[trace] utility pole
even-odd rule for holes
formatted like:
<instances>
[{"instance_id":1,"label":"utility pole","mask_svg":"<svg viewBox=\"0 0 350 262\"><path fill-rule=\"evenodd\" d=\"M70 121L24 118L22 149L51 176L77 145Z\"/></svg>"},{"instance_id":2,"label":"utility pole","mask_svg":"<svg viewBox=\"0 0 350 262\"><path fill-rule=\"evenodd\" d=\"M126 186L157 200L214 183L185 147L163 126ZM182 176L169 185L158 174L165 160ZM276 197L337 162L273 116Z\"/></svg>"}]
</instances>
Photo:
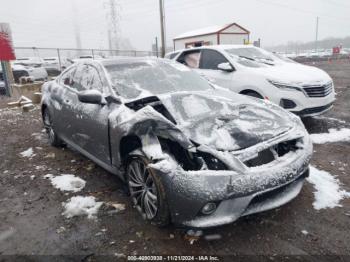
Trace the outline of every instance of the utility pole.
<instances>
[{"instance_id":1,"label":"utility pole","mask_svg":"<svg viewBox=\"0 0 350 262\"><path fill-rule=\"evenodd\" d=\"M113 53L112 48L113 50L112 44L112 40L111 31L112 30L108 29L108 47L110 51L110 54L112 57Z\"/></svg>"},{"instance_id":2,"label":"utility pole","mask_svg":"<svg viewBox=\"0 0 350 262\"><path fill-rule=\"evenodd\" d=\"M318 46L318 35L319 21L319 17L317 17L316 22L316 31L315 46L315 51L317 54Z\"/></svg>"},{"instance_id":3,"label":"utility pole","mask_svg":"<svg viewBox=\"0 0 350 262\"><path fill-rule=\"evenodd\" d=\"M163 58L165 55L166 46L165 35L165 23L164 8L164 4L163 0L159 0L160 17L161 33L161 57Z\"/></svg>"},{"instance_id":4,"label":"utility pole","mask_svg":"<svg viewBox=\"0 0 350 262\"><path fill-rule=\"evenodd\" d=\"M74 0L70 3L72 3L73 15L73 22L75 35L76 43L76 48L81 49L82 47L80 34L80 30L79 25L77 19L78 14L76 6L76 4L75 0Z\"/></svg>"},{"instance_id":5,"label":"utility pole","mask_svg":"<svg viewBox=\"0 0 350 262\"><path fill-rule=\"evenodd\" d=\"M117 1L118 0L109 0L107 1L109 2L105 3L108 7L108 13L107 17L108 21L108 40L109 48L110 50L114 49L114 50L119 48L119 44L118 39L119 30L118 26L119 26L120 15L118 11L119 7Z\"/></svg>"},{"instance_id":6,"label":"utility pole","mask_svg":"<svg viewBox=\"0 0 350 262\"><path fill-rule=\"evenodd\" d=\"M155 37L155 46L157 59L159 56L159 52L158 41L158 37Z\"/></svg>"}]
</instances>

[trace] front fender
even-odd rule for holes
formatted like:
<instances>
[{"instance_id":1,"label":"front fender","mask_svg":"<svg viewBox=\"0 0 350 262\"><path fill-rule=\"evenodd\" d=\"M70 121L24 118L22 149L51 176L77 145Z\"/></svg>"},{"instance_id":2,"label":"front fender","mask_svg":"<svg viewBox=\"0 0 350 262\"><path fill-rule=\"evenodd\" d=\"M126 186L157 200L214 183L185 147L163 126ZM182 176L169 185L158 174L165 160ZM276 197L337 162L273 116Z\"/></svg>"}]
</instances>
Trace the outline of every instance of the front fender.
<instances>
[{"instance_id":1,"label":"front fender","mask_svg":"<svg viewBox=\"0 0 350 262\"><path fill-rule=\"evenodd\" d=\"M162 151L157 137L160 137L174 141L180 144L183 148L188 149L195 147L188 138L170 121L150 106L147 106L135 112L125 107L119 109L116 115L111 114L110 119L110 133L112 156L113 160L112 162L116 167L121 165L122 159L119 151L121 139L127 136L137 136L141 141L144 153L151 159L158 159L162 158Z\"/></svg>"}]
</instances>

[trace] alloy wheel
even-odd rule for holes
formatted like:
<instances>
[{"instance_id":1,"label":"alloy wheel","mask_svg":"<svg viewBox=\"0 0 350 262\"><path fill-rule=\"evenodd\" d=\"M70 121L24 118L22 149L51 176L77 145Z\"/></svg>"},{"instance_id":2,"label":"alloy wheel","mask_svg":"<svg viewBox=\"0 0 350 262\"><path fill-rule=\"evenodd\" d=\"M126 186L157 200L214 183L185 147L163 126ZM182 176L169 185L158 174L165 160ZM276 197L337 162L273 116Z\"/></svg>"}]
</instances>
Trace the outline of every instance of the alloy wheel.
<instances>
[{"instance_id":1,"label":"alloy wheel","mask_svg":"<svg viewBox=\"0 0 350 262\"><path fill-rule=\"evenodd\" d=\"M44 125L46 132L48 135L49 140L51 144L54 142L55 137L55 133L52 126L51 118L49 114L48 110L45 110L44 115Z\"/></svg>"},{"instance_id":2,"label":"alloy wheel","mask_svg":"<svg viewBox=\"0 0 350 262\"><path fill-rule=\"evenodd\" d=\"M133 200L135 206L145 219L151 220L156 216L158 209L158 196L157 189L150 171L141 160L135 159L130 162L128 170L128 184L131 196Z\"/></svg>"}]
</instances>

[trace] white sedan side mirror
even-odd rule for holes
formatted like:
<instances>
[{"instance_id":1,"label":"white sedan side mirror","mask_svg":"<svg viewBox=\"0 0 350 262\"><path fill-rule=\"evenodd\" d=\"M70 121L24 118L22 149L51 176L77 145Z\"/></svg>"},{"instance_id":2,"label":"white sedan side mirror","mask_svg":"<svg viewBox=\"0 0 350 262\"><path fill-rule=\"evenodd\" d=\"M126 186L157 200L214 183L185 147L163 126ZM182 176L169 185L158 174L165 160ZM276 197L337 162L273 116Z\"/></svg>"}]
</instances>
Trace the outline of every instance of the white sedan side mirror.
<instances>
[{"instance_id":1,"label":"white sedan side mirror","mask_svg":"<svg viewBox=\"0 0 350 262\"><path fill-rule=\"evenodd\" d=\"M234 69L231 65L230 63L226 62L227 63L222 63L217 66L218 69L226 72L233 72L234 70Z\"/></svg>"}]
</instances>

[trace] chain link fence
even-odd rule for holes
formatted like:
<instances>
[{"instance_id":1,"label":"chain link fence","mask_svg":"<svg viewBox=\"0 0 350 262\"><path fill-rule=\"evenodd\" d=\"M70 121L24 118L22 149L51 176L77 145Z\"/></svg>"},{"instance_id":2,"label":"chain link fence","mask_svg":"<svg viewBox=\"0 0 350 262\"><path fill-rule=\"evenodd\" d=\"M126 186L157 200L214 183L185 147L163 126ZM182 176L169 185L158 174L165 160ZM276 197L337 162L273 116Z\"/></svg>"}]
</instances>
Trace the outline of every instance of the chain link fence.
<instances>
[{"instance_id":1,"label":"chain link fence","mask_svg":"<svg viewBox=\"0 0 350 262\"><path fill-rule=\"evenodd\" d=\"M98 49L88 49L66 48L48 48L26 47L15 47L16 58L27 57L37 57L41 58L54 57L61 57L71 59L75 59L86 56L89 56L93 58L105 58L117 56L130 56L134 57L153 56L158 56L157 52L148 51L128 50L120 50Z\"/></svg>"},{"instance_id":2,"label":"chain link fence","mask_svg":"<svg viewBox=\"0 0 350 262\"><path fill-rule=\"evenodd\" d=\"M78 59L88 58L92 59L111 58L120 56L135 57L154 56L158 57L159 53L150 51L126 50L120 50L98 49L87 49L65 48L48 48L26 47L15 47L16 59L24 61L25 58L31 58L34 62L36 57L38 61L45 62L49 63L56 60L60 64L60 68L65 68L67 63L72 63Z\"/></svg>"},{"instance_id":3,"label":"chain link fence","mask_svg":"<svg viewBox=\"0 0 350 262\"><path fill-rule=\"evenodd\" d=\"M143 57L148 56L157 57L159 56L158 52L147 51L129 50L92 49L62 48L60 48L15 47L16 61L11 61L14 79L16 83L20 82L21 77L26 77L33 76L34 80L47 80L53 76L57 76L64 69L80 59L98 59L118 57ZM6 95L8 83L7 85L4 78L5 76L2 71L0 65L0 95Z\"/></svg>"}]
</instances>

